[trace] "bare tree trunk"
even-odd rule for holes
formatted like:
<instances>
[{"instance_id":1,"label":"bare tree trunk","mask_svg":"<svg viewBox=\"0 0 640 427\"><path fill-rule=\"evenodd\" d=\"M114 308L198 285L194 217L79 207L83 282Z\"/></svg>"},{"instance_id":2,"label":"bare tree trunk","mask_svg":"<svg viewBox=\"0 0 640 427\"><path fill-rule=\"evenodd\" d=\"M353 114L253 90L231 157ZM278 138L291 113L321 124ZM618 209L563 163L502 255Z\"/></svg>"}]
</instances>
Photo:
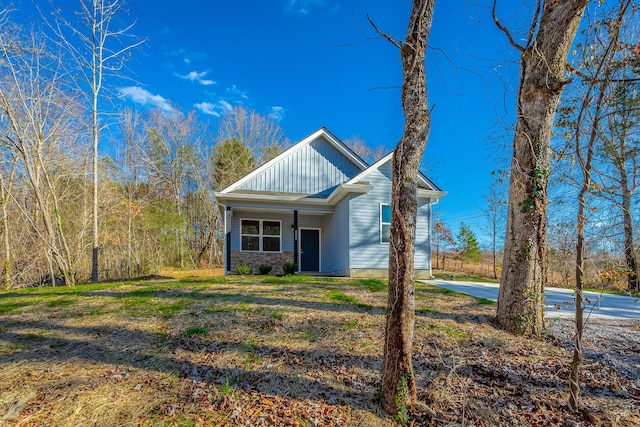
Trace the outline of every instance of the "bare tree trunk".
<instances>
[{"instance_id":1,"label":"bare tree trunk","mask_svg":"<svg viewBox=\"0 0 640 427\"><path fill-rule=\"evenodd\" d=\"M92 135L93 139L92 154L92 260L91 279L92 283L99 283L99 235L98 212L98 146L99 140L98 117L98 95L101 87L96 85L96 74L98 73L94 62L93 69L93 91L92 114ZM93 59L95 62L95 55Z\"/></svg>"},{"instance_id":2,"label":"bare tree trunk","mask_svg":"<svg viewBox=\"0 0 640 427\"><path fill-rule=\"evenodd\" d=\"M4 179L0 173L0 180L2 211L2 227L4 250L3 275L3 289L10 289L12 285L11 280L11 250L9 234L9 227L7 209L7 204L9 199L10 187L13 179L15 168L15 160L11 172L11 176L7 185L4 180Z\"/></svg>"},{"instance_id":3,"label":"bare tree trunk","mask_svg":"<svg viewBox=\"0 0 640 427\"><path fill-rule=\"evenodd\" d=\"M99 244L98 167L100 128L99 116L100 112L99 99L102 95L103 79L106 75L115 75L123 69L123 64L132 50L141 44L144 40L136 40L129 32L134 24L124 25L120 17L125 11L125 0L79 0L80 9L77 13L80 24L70 21L51 0L53 8L49 13L53 15L54 23L45 18L47 24L64 48L70 53L77 67L82 70L86 82L89 86L88 95L92 116L92 252L91 282L96 284L99 280ZM130 44L124 38L129 38ZM48 15L42 12L43 16Z\"/></svg>"},{"instance_id":4,"label":"bare tree trunk","mask_svg":"<svg viewBox=\"0 0 640 427\"><path fill-rule=\"evenodd\" d=\"M574 345L573 358L570 369L570 389L569 405L572 411L578 411L580 391L579 373L583 358L582 347L582 341L584 329L583 308L583 291L585 279L584 263L585 259L585 227L587 222L585 197L590 191L592 180L593 159L595 147L601 131L600 127L601 113L606 103L605 99L612 77L612 65L624 16L630 1L622 3L615 23L611 32L611 37L605 51L600 60L593 79L587 82L588 86L575 124L575 146L576 158L581 168L583 180L578 197L576 257L575 273L576 277L576 302ZM587 153L583 158L580 140L581 132L584 125L583 118L587 113L593 101L593 117L591 122L589 138L586 145ZM591 92L595 86L599 85L597 98L593 100Z\"/></svg>"},{"instance_id":5,"label":"bare tree trunk","mask_svg":"<svg viewBox=\"0 0 640 427\"><path fill-rule=\"evenodd\" d=\"M493 278L497 280L497 250L496 237L494 234L493 238L492 247L492 258Z\"/></svg>"},{"instance_id":6,"label":"bare tree trunk","mask_svg":"<svg viewBox=\"0 0 640 427\"><path fill-rule=\"evenodd\" d=\"M511 333L540 335L544 328L543 305L543 290L545 275L547 183L549 178L550 156L550 141L554 118L561 94L566 83L564 76L565 62L588 0L545 0L535 15L526 46L518 45L507 30L496 18L494 0L494 21L507 35L513 45L521 51L521 73L517 99L517 119L511 166L507 227L503 267L497 313L498 323Z\"/></svg>"},{"instance_id":7,"label":"bare tree trunk","mask_svg":"<svg viewBox=\"0 0 640 427\"><path fill-rule=\"evenodd\" d=\"M624 239L624 251L627 268L627 280L628 286L627 290L630 292L638 292L640 289L640 282L638 276L638 268L636 256L634 237L634 231L631 204L631 193L629 189L629 181L624 167L619 170L622 195L621 206L623 217Z\"/></svg>"},{"instance_id":8,"label":"bare tree trunk","mask_svg":"<svg viewBox=\"0 0 640 427\"><path fill-rule=\"evenodd\" d=\"M392 168L392 213L389 258L389 292L387 308L381 392L382 406L401 422L406 422L408 418L408 408L417 402L416 387L412 363L412 350L415 315L414 298L414 261L417 206L417 184L419 164L423 155L430 128L430 113L428 107L425 61L427 42L433 16L434 0L414 0L406 37L402 46L386 35L382 34L400 49L403 69L402 103L405 116L405 124L403 136L394 152Z\"/></svg>"}]
</instances>

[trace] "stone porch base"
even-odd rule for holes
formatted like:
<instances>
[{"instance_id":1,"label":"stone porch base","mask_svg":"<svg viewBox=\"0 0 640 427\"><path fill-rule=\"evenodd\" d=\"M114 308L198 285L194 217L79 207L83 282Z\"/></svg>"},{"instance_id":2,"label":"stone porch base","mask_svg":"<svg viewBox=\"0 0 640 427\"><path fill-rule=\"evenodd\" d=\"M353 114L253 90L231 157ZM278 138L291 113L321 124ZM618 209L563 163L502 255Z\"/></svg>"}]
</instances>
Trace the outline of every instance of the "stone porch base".
<instances>
[{"instance_id":1,"label":"stone porch base","mask_svg":"<svg viewBox=\"0 0 640 427\"><path fill-rule=\"evenodd\" d=\"M294 256L293 251L277 252L251 252L231 251L231 269L230 273L235 273L235 267L241 263L245 263L251 266L254 274L258 274L259 272L258 267L263 264L271 265L273 268L270 274L276 275L280 275L284 274L283 265L288 262L293 262Z\"/></svg>"}]
</instances>

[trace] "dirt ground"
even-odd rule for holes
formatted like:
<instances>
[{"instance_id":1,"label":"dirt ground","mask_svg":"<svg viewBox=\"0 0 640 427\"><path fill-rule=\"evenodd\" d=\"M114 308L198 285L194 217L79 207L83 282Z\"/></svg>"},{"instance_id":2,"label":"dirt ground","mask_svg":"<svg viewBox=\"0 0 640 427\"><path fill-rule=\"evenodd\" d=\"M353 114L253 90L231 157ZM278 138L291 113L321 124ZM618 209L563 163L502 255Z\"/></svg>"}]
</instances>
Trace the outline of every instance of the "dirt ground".
<instances>
[{"instance_id":1,"label":"dirt ground","mask_svg":"<svg viewBox=\"0 0 640 427\"><path fill-rule=\"evenodd\" d=\"M377 398L381 367L386 289L383 282L372 280L327 279L304 277L198 277L194 274L119 284L87 285L70 288L43 288L0 292L0 426L233 426L392 426L398 424L380 408ZM552 323L545 339L519 338L499 330L494 323L495 305L419 283L416 288L416 312L414 365L420 399L432 412L414 410L409 425L508 426L640 426L639 329L636 321L588 327L582 378L581 411L572 414L567 407L571 324L558 322Z\"/></svg>"}]
</instances>

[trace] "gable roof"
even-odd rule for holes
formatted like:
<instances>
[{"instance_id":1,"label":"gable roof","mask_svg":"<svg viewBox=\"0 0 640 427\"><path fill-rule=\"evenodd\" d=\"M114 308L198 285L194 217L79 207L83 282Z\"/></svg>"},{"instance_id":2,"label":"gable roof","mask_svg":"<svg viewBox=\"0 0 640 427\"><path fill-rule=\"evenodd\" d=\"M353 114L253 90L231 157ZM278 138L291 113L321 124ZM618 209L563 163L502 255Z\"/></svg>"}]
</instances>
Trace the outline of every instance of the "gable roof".
<instances>
[{"instance_id":1,"label":"gable roof","mask_svg":"<svg viewBox=\"0 0 640 427\"><path fill-rule=\"evenodd\" d=\"M444 192L438 187L420 171L418 171L418 196L433 199L438 199L447 194ZM369 175L372 171L377 170L382 166L393 159L393 150L391 152L357 175L347 182L347 184L354 184L358 182L365 181L366 176Z\"/></svg>"},{"instance_id":2,"label":"gable roof","mask_svg":"<svg viewBox=\"0 0 640 427\"><path fill-rule=\"evenodd\" d=\"M245 188L251 185L252 181L257 179L271 169L276 167L288 158L300 153L303 150L308 149L311 144L321 139L329 143L347 163L344 166L352 172L346 175L344 171L340 171L344 177L343 182L348 180L353 175L367 169L368 165L348 147L327 129L323 127L292 146L273 159L267 162L255 170L218 193L222 194L226 194L237 191L248 190L252 188ZM331 186L333 188L340 183L336 182ZM297 192L295 191L283 191L286 192Z\"/></svg>"},{"instance_id":3,"label":"gable roof","mask_svg":"<svg viewBox=\"0 0 640 427\"><path fill-rule=\"evenodd\" d=\"M271 160L223 190L214 194L220 201L236 200L289 203L295 203L309 205L333 205L348 193L366 193L374 187L365 178L371 173L393 159L393 151L370 166L327 129L323 127L292 146ZM324 177L324 181L311 187L304 184L319 173L316 165L306 163L307 168L301 165L283 166L289 160L300 161L303 159L308 162L319 161L326 165L331 164L333 175L331 179ZM447 194L441 190L420 171L418 177L418 198L437 200ZM297 175L297 180L291 178L291 174ZM327 152L325 143L332 148ZM324 144L315 144L316 141L324 141ZM337 154L338 158L327 159Z\"/></svg>"}]
</instances>

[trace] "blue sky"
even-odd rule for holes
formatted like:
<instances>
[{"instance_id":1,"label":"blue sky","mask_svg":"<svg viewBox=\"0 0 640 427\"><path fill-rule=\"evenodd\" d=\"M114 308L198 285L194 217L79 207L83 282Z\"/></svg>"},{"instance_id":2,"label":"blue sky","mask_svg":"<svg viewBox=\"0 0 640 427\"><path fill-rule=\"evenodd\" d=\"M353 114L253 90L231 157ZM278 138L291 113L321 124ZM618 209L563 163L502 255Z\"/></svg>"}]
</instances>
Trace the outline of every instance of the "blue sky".
<instances>
[{"instance_id":1,"label":"blue sky","mask_svg":"<svg viewBox=\"0 0 640 427\"><path fill-rule=\"evenodd\" d=\"M276 118L294 143L324 125L341 139L359 136L373 147L384 145L391 151L401 136L404 122L400 101L401 65L397 49L376 34L366 18L367 12L380 29L401 39L404 35L412 2L405 0L388 1L370 0L262 0L256 1L180 0L128 0L130 19L137 20L133 32L147 41L128 63L136 81L123 84L120 88L128 103L167 108L174 104L185 110L196 109L214 125L218 117L233 106L240 104ZM502 157L508 157L510 136L504 136L512 118L514 92L517 86L517 53L492 23L489 8L479 6L475 0L439 0L436 5L427 64L429 100L433 107L431 132L425 155L423 171L448 194L437 206L441 216L454 231L463 220L481 236L486 221L479 209L485 206L484 196L491 178L490 171L504 165L492 164L490 153L503 146ZM499 13L512 23L528 21L527 14L516 10L512 2L505 0ZM55 4L72 5L75 1L61 0ZM30 0L16 0L17 8Z\"/></svg>"}]
</instances>

